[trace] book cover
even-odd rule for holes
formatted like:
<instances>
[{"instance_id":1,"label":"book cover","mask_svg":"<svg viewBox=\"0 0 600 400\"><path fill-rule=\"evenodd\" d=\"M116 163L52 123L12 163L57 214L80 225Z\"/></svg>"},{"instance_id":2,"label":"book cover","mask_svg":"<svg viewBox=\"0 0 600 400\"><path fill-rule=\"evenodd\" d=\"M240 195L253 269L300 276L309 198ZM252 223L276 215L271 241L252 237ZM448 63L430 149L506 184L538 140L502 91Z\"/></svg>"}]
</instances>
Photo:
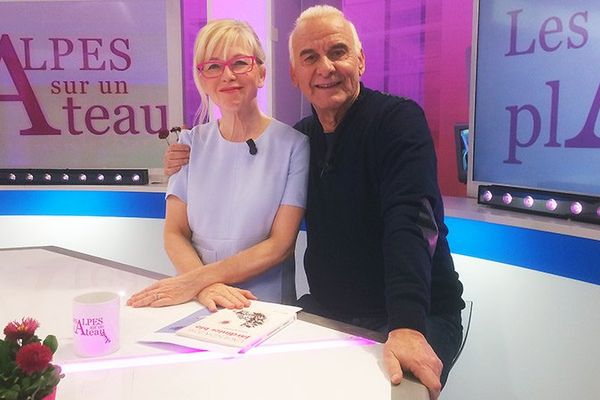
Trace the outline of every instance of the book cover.
<instances>
[{"instance_id":1,"label":"book cover","mask_svg":"<svg viewBox=\"0 0 600 400\"><path fill-rule=\"evenodd\" d=\"M244 352L265 340L294 321L300 308L258 301L252 301L250 307L239 309L222 309L202 319L176 331L177 335L227 347L234 352Z\"/></svg>"}]
</instances>

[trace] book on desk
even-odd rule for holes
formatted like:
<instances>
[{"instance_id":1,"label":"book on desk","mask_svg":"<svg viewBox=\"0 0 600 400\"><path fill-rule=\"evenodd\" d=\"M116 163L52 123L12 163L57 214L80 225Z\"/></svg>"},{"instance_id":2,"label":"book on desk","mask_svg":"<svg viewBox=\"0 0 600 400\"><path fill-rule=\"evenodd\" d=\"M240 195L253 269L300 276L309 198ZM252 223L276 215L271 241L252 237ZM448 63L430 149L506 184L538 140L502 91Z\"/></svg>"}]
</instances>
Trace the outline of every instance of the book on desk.
<instances>
[{"instance_id":1,"label":"book on desk","mask_svg":"<svg viewBox=\"0 0 600 400\"><path fill-rule=\"evenodd\" d=\"M298 310L296 307L283 306L278 304L256 301L252 301L249 307L241 309L222 309L200 320L177 331L177 335L199 340L204 342L231 347L233 351L242 353L264 341L294 321Z\"/></svg>"},{"instance_id":2,"label":"book on desk","mask_svg":"<svg viewBox=\"0 0 600 400\"><path fill-rule=\"evenodd\" d=\"M251 306L241 309L221 309L212 314L205 310L200 310L155 332L142 340L146 342L165 342L198 349L230 353L243 353L261 343L289 325L296 320L297 313L302 308L259 301L251 301Z\"/></svg>"}]
</instances>

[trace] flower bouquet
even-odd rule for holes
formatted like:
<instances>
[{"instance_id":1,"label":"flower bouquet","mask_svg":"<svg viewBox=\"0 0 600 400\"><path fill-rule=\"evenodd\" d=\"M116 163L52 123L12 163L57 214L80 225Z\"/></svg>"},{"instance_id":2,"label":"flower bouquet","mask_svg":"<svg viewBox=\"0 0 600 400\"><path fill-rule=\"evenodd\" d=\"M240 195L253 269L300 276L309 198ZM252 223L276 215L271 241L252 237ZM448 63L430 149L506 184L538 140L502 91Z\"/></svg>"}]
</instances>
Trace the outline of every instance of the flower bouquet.
<instances>
[{"instance_id":1,"label":"flower bouquet","mask_svg":"<svg viewBox=\"0 0 600 400\"><path fill-rule=\"evenodd\" d=\"M35 319L29 318L24 318L20 321L9 322L4 329L5 340L0 340L0 399L13 400L40 400L54 393L56 387L63 375L59 366L50 363L58 345L56 337L49 334L42 342L35 333L40 324Z\"/></svg>"}]
</instances>

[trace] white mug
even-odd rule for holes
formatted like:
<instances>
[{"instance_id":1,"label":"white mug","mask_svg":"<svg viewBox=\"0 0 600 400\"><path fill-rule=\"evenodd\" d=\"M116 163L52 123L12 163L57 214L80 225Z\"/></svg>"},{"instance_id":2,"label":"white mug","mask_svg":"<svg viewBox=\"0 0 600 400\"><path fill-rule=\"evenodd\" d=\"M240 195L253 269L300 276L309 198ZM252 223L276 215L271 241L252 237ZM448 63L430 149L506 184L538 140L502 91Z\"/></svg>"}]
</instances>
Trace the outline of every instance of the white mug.
<instances>
[{"instance_id":1,"label":"white mug","mask_svg":"<svg viewBox=\"0 0 600 400\"><path fill-rule=\"evenodd\" d=\"M107 292L92 292L75 297L73 301L73 323L74 349L76 354L83 357L93 357L106 355L114 352L119 349L119 327L120 297L117 293Z\"/></svg>"}]
</instances>

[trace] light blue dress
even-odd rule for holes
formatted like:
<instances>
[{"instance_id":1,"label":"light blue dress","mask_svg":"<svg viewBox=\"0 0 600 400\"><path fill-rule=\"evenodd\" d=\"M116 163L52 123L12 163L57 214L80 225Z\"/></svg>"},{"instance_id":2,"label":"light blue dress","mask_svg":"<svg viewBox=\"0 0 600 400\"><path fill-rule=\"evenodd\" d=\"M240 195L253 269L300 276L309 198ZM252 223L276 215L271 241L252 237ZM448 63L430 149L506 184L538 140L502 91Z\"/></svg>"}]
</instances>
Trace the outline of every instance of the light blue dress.
<instances>
[{"instance_id":1,"label":"light blue dress","mask_svg":"<svg viewBox=\"0 0 600 400\"><path fill-rule=\"evenodd\" d=\"M187 204L188 221L192 232L192 243L205 265L231 256L268 238L279 205L289 205L305 208L308 176L309 150L308 138L288 125L272 119L264 132L255 141L257 151L255 155L250 154L248 145L244 142L229 142L221 136L216 120L181 133L179 142L190 145L191 149L189 164L170 177L166 196L174 195ZM281 264L250 280L236 286L251 290L260 300L287 303L295 301L294 260L293 256Z\"/></svg>"}]
</instances>

